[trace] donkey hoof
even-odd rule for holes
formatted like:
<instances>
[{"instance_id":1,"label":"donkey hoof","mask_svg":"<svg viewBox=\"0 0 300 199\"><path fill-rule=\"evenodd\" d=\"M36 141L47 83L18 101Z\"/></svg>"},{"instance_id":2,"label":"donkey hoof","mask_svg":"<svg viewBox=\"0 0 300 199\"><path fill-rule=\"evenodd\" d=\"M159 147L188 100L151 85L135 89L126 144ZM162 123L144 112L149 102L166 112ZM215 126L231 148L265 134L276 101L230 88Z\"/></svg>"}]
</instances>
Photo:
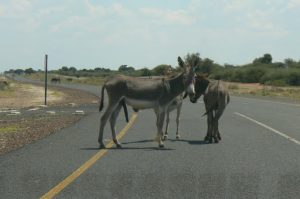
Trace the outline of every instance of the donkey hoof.
<instances>
[{"instance_id":1,"label":"donkey hoof","mask_svg":"<svg viewBox=\"0 0 300 199\"><path fill-rule=\"evenodd\" d=\"M122 148L121 144L119 143L117 144L116 145L117 148Z\"/></svg>"},{"instance_id":2,"label":"donkey hoof","mask_svg":"<svg viewBox=\"0 0 300 199\"><path fill-rule=\"evenodd\" d=\"M205 136L204 141L209 141L209 137L207 136Z\"/></svg>"},{"instance_id":3,"label":"donkey hoof","mask_svg":"<svg viewBox=\"0 0 300 199\"><path fill-rule=\"evenodd\" d=\"M164 135L162 139L164 141L168 139L168 135Z\"/></svg>"},{"instance_id":4,"label":"donkey hoof","mask_svg":"<svg viewBox=\"0 0 300 199\"><path fill-rule=\"evenodd\" d=\"M213 140L210 136L210 138L208 138L208 142L211 143L213 142Z\"/></svg>"},{"instance_id":5,"label":"donkey hoof","mask_svg":"<svg viewBox=\"0 0 300 199\"><path fill-rule=\"evenodd\" d=\"M176 135L176 139L179 140L180 139L180 135Z\"/></svg>"},{"instance_id":6,"label":"donkey hoof","mask_svg":"<svg viewBox=\"0 0 300 199\"><path fill-rule=\"evenodd\" d=\"M106 148L104 144L103 143L99 145L99 149L105 149Z\"/></svg>"},{"instance_id":7,"label":"donkey hoof","mask_svg":"<svg viewBox=\"0 0 300 199\"><path fill-rule=\"evenodd\" d=\"M164 144L159 144L159 148L164 148Z\"/></svg>"},{"instance_id":8,"label":"donkey hoof","mask_svg":"<svg viewBox=\"0 0 300 199\"><path fill-rule=\"evenodd\" d=\"M215 143L219 143L219 142L218 138L214 138Z\"/></svg>"}]
</instances>

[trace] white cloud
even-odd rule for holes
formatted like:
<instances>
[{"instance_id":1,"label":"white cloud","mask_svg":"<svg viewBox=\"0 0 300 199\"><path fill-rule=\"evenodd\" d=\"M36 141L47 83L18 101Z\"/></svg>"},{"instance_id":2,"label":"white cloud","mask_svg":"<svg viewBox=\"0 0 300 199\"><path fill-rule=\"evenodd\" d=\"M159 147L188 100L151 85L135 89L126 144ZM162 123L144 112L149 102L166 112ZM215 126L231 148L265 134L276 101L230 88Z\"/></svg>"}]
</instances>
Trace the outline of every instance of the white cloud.
<instances>
[{"instance_id":1,"label":"white cloud","mask_svg":"<svg viewBox=\"0 0 300 199\"><path fill-rule=\"evenodd\" d=\"M55 6L51 7L48 7L44 9L39 10L37 16L40 17L44 17L54 15L61 12L63 12L67 9L63 6Z\"/></svg>"},{"instance_id":2,"label":"white cloud","mask_svg":"<svg viewBox=\"0 0 300 199\"><path fill-rule=\"evenodd\" d=\"M4 16L4 8L5 10L4 6L0 5L0 18L3 14Z\"/></svg>"},{"instance_id":3,"label":"white cloud","mask_svg":"<svg viewBox=\"0 0 300 199\"><path fill-rule=\"evenodd\" d=\"M248 29L258 35L262 36L266 36L275 38L287 36L289 33L289 31L281 26L281 24L276 23L274 20L274 12L272 11L266 11L256 10L248 14L248 18L249 22Z\"/></svg>"},{"instance_id":4,"label":"white cloud","mask_svg":"<svg viewBox=\"0 0 300 199\"><path fill-rule=\"evenodd\" d=\"M134 13L132 11L126 8L121 4L119 3L115 3L109 6L106 6L106 7L100 4L92 4L89 0L85 0L84 2L89 14L96 16L100 16L115 15L126 16L130 16Z\"/></svg>"},{"instance_id":5,"label":"white cloud","mask_svg":"<svg viewBox=\"0 0 300 199\"><path fill-rule=\"evenodd\" d=\"M85 0L85 5L89 14L94 15L101 16L105 16L107 14L107 10L104 6L100 5L95 5L91 4L89 0Z\"/></svg>"},{"instance_id":6,"label":"white cloud","mask_svg":"<svg viewBox=\"0 0 300 199\"><path fill-rule=\"evenodd\" d=\"M151 17L153 20L154 21L158 23L164 22L165 23L177 24L186 25L190 25L194 22L194 18L185 10L166 10L158 8L141 8L140 11L141 14L147 16Z\"/></svg>"},{"instance_id":7,"label":"white cloud","mask_svg":"<svg viewBox=\"0 0 300 199\"><path fill-rule=\"evenodd\" d=\"M115 13L121 16L131 16L133 14L131 10L130 12L130 10L125 8L122 4L116 3L114 5L113 3L111 10L112 8L113 13Z\"/></svg>"},{"instance_id":8,"label":"white cloud","mask_svg":"<svg viewBox=\"0 0 300 199\"><path fill-rule=\"evenodd\" d=\"M28 0L14 0L10 1L7 1L2 3L2 5L0 5L0 16L7 18L20 18L25 16L29 14L31 7L32 9L32 3Z\"/></svg>"},{"instance_id":9,"label":"white cloud","mask_svg":"<svg viewBox=\"0 0 300 199\"><path fill-rule=\"evenodd\" d=\"M26 12L31 6L31 2L28 0L12 0L11 3L12 3L12 7L17 11L21 11L21 12L25 11Z\"/></svg>"},{"instance_id":10,"label":"white cloud","mask_svg":"<svg viewBox=\"0 0 300 199\"><path fill-rule=\"evenodd\" d=\"M70 30L71 31L75 29L80 30L82 30L81 31L85 29L86 19L85 17L77 16L71 16L67 18L67 19L60 22L51 26L50 29L51 32L61 32L66 30Z\"/></svg>"},{"instance_id":11,"label":"white cloud","mask_svg":"<svg viewBox=\"0 0 300 199\"><path fill-rule=\"evenodd\" d=\"M245 1L238 0L235 0L231 1L226 1L223 9L225 12L230 12L228 13L232 12L244 10L248 5L249 7L249 2L244 0Z\"/></svg>"},{"instance_id":12,"label":"white cloud","mask_svg":"<svg viewBox=\"0 0 300 199\"><path fill-rule=\"evenodd\" d=\"M287 4L287 8L289 9L293 9L300 6L300 0L289 0Z\"/></svg>"}]
</instances>

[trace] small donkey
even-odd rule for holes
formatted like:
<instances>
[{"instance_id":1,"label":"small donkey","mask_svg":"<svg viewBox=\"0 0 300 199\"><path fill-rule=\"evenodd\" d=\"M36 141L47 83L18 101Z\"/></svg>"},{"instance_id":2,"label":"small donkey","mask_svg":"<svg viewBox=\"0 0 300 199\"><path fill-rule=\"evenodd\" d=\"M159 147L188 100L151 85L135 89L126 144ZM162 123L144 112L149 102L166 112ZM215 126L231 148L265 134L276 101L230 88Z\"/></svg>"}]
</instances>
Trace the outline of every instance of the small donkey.
<instances>
[{"instance_id":1,"label":"small donkey","mask_svg":"<svg viewBox=\"0 0 300 199\"><path fill-rule=\"evenodd\" d=\"M176 123L176 139L178 139L180 138L179 131L179 127L180 117L183 100L186 96L186 94L184 98L183 95L184 94L181 94L175 98L168 106L166 113L166 125L164 134L162 139L165 140L167 140L168 136L168 130L170 119L169 117L170 113L176 109L177 110ZM125 116L126 121L128 122L128 113L126 105L124 102L121 102L124 110ZM134 108L133 110L136 112L140 111L139 110ZM154 108L154 111L156 115L156 117L158 113Z\"/></svg>"},{"instance_id":2,"label":"small donkey","mask_svg":"<svg viewBox=\"0 0 300 199\"><path fill-rule=\"evenodd\" d=\"M178 139L180 138L179 131L179 126L181 110L183 101L183 94L182 94L178 96L170 103L170 104L167 109L166 120L166 124L165 131L163 139L166 140L168 138L168 134L169 120L170 122L169 116L170 112L171 112L176 109L177 110L176 119L176 139Z\"/></svg>"},{"instance_id":3,"label":"small donkey","mask_svg":"<svg viewBox=\"0 0 300 199\"><path fill-rule=\"evenodd\" d=\"M218 127L218 122L224 111L226 106L230 102L230 97L227 89L222 82L221 83L219 79L216 83L209 80L204 76L199 74L196 76L195 89L196 94L192 96L190 94L190 101L195 104L200 97L199 96L204 95L203 99L205 104L206 112L203 116L207 114L207 124L208 128L206 138L205 136L205 141L209 141L211 144L214 138L215 143L218 143L221 138L220 133Z\"/></svg>"}]
</instances>

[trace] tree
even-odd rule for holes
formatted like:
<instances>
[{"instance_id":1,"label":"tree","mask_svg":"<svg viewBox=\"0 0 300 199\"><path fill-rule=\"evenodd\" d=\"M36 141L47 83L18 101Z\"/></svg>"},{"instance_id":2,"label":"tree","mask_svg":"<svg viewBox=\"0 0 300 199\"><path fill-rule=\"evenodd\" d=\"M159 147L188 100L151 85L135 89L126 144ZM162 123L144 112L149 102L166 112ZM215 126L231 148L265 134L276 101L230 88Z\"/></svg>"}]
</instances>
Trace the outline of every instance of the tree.
<instances>
[{"instance_id":1,"label":"tree","mask_svg":"<svg viewBox=\"0 0 300 199\"><path fill-rule=\"evenodd\" d=\"M266 64L271 64L272 62L272 56L269 54L264 54L263 57L261 57L254 59L253 64L257 64L261 63Z\"/></svg>"},{"instance_id":2,"label":"tree","mask_svg":"<svg viewBox=\"0 0 300 199\"><path fill-rule=\"evenodd\" d=\"M152 69L153 74L156 75L164 75L166 74L166 70L167 72L168 70L173 68L169 65L163 64L162 64L160 65L159 65Z\"/></svg>"},{"instance_id":3,"label":"tree","mask_svg":"<svg viewBox=\"0 0 300 199\"><path fill-rule=\"evenodd\" d=\"M200 68L201 67L201 63L202 61L200 57L200 54L198 53L194 53L190 54L188 53L185 57L185 62L190 65L192 66L195 62L195 60L199 59L200 61L197 66L197 68Z\"/></svg>"},{"instance_id":4,"label":"tree","mask_svg":"<svg viewBox=\"0 0 300 199\"><path fill-rule=\"evenodd\" d=\"M224 66L226 69L230 69L234 68L234 65L225 63Z\"/></svg>"},{"instance_id":5,"label":"tree","mask_svg":"<svg viewBox=\"0 0 300 199\"><path fill-rule=\"evenodd\" d=\"M284 61L284 62L287 68L288 67L289 68L294 66L297 65L297 62L291 58L286 58Z\"/></svg>"},{"instance_id":6,"label":"tree","mask_svg":"<svg viewBox=\"0 0 300 199\"><path fill-rule=\"evenodd\" d=\"M269 54L264 54L264 56L262 58L261 62L267 64L271 64L272 62L272 56Z\"/></svg>"},{"instance_id":7,"label":"tree","mask_svg":"<svg viewBox=\"0 0 300 199\"><path fill-rule=\"evenodd\" d=\"M24 73L24 70L22 69L16 69L14 72L14 73L19 75Z\"/></svg>"},{"instance_id":8,"label":"tree","mask_svg":"<svg viewBox=\"0 0 300 199\"><path fill-rule=\"evenodd\" d=\"M27 68L29 69L25 69L24 73L25 71L25 74L31 74L35 72L32 68Z\"/></svg>"},{"instance_id":9,"label":"tree","mask_svg":"<svg viewBox=\"0 0 300 199\"><path fill-rule=\"evenodd\" d=\"M69 69L67 68L69 67L63 66L60 70L64 72L68 72Z\"/></svg>"},{"instance_id":10,"label":"tree","mask_svg":"<svg viewBox=\"0 0 300 199\"><path fill-rule=\"evenodd\" d=\"M206 73L209 75L211 74L213 65L214 64L213 60L209 59L210 58L205 58L202 63L201 66L201 72Z\"/></svg>"},{"instance_id":11,"label":"tree","mask_svg":"<svg viewBox=\"0 0 300 199\"><path fill-rule=\"evenodd\" d=\"M120 72L131 72L136 70L132 67L128 67L127 65L121 65L118 70Z\"/></svg>"},{"instance_id":12,"label":"tree","mask_svg":"<svg viewBox=\"0 0 300 199\"><path fill-rule=\"evenodd\" d=\"M149 68L144 68L142 69L141 70L141 76L151 76L151 70L147 69Z\"/></svg>"},{"instance_id":13,"label":"tree","mask_svg":"<svg viewBox=\"0 0 300 199\"><path fill-rule=\"evenodd\" d=\"M69 72L74 73L78 70L74 67L70 67L68 70Z\"/></svg>"}]
</instances>

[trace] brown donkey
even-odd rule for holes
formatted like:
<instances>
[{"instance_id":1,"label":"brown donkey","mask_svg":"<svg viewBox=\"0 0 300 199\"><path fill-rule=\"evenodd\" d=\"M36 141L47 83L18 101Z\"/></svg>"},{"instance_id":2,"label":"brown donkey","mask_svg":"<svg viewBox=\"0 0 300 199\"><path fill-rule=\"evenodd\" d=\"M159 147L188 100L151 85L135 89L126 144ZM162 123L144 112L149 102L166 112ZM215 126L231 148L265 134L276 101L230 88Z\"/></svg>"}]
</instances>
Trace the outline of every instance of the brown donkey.
<instances>
[{"instance_id":1,"label":"brown donkey","mask_svg":"<svg viewBox=\"0 0 300 199\"><path fill-rule=\"evenodd\" d=\"M104 128L109 118L113 140L117 147L122 147L116 137L115 128L115 123L121 108L123 102L137 110L140 109L154 109L157 114L157 118L156 122L157 128L157 135L156 140L158 141L159 147L164 147L163 138L163 132L162 130L166 112L169 104L186 89L191 96L195 93L194 88L194 84L195 74L194 70L199 62L199 58L195 59L192 64L186 63L178 56L178 59L179 66L183 69L183 72L174 78L159 81L151 79L144 79L131 77L120 75L115 76L106 81L102 88L101 92L100 111L103 109L104 101L104 90L106 89L109 98L108 105L104 114L102 114L98 140L100 148L104 148L103 138Z\"/></svg>"},{"instance_id":2,"label":"brown donkey","mask_svg":"<svg viewBox=\"0 0 300 199\"><path fill-rule=\"evenodd\" d=\"M190 101L195 104L202 94L205 105L206 111L207 112L203 115L207 115L207 124L208 128L206 138L205 136L205 141L209 141L211 144L214 138L215 143L218 143L221 138L218 126L218 122L224 111L226 106L230 102L230 97L227 89L224 85L220 80L213 82L209 80L203 75L197 75L195 83L195 92L196 94L192 96L190 94Z\"/></svg>"}]
</instances>

